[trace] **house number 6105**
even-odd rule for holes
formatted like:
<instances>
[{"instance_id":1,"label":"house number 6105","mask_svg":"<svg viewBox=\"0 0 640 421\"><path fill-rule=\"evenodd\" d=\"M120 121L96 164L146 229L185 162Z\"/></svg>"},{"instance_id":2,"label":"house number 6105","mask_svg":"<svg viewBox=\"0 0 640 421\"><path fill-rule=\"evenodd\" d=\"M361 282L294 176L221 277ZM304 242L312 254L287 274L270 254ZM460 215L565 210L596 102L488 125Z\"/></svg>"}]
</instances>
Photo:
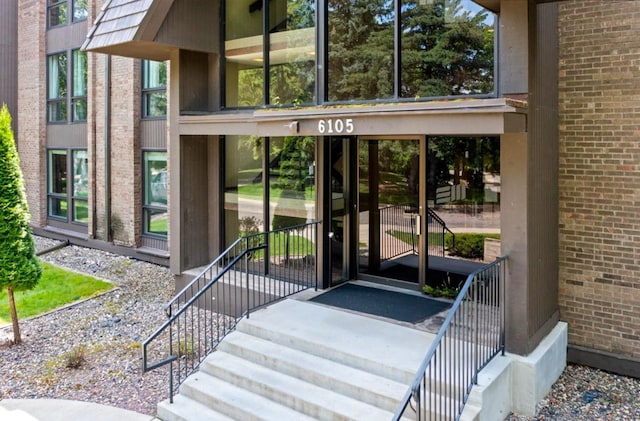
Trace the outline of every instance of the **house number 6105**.
<instances>
[{"instance_id":1,"label":"house number 6105","mask_svg":"<svg viewBox=\"0 0 640 421\"><path fill-rule=\"evenodd\" d=\"M349 118L345 119L334 119L318 120L318 132L321 134L332 134L353 133L354 127L353 119Z\"/></svg>"}]
</instances>

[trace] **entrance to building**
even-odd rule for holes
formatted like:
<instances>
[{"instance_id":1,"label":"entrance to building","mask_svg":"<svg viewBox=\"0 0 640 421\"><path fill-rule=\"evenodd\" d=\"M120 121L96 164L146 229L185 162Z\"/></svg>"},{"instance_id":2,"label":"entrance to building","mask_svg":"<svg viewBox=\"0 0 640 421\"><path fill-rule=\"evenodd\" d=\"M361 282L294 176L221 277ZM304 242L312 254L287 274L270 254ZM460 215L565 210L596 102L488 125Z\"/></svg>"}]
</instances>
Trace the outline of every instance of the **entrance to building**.
<instances>
[{"instance_id":1,"label":"entrance to building","mask_svg":"<svg viewBox=\"0 0 640 421\"><path fill-rule=\"evenodd\" d=\"M420 150L424 147L425 139L386 139L348 136L328 138L328 162L326 168L330 175L330 205L331 222L328 233L331 264L331 286L336 285L349 279L362 278L379 282L400 284L412 288L418 288L423 263L420 257L422 248L420 242L421 214L426 208L424 186L419 182L424 176L420 169L425 167Z\"/></svg>"}]
</instances>

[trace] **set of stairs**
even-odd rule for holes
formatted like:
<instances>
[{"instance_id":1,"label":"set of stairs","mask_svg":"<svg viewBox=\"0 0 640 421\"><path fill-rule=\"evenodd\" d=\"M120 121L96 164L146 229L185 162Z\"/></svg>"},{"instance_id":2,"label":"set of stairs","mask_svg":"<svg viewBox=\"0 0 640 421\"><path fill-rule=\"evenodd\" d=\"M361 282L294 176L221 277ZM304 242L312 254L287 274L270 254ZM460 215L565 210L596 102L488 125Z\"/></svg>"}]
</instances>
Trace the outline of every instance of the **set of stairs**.
<instances>
[{"instance_id":1,"label":"set of stairs","mask_svg":"<svg viewBox=\"0 0 640 421\"><path fill-rule=\"evenodd\" d=\"M252 314L250 318L242 320L237 327L202 364L199 371L185 380L171 405L168 400L158 404L158 417L164 421L223 420L390 420L413 378L434 336L426 332L312 303L288 299Z\"/></svg>"}]
</instances>

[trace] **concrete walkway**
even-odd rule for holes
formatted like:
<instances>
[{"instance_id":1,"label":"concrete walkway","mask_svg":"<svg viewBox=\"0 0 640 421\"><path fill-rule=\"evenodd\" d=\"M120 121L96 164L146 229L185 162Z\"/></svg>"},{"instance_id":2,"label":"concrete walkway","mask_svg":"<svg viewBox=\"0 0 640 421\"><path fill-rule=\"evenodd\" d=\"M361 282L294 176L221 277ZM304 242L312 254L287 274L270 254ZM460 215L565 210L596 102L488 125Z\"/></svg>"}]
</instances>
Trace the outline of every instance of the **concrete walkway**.
<instances>
[{"instance_id":1,"label":"concrete walkway","mask_svg":"<svg viewBox=\"0 0 640 421\"><path fill-rule=\"evenodd\" d=\"M93 403L67 400L47 399L2 399L0 403L0 420L5 421L82 421L86 420L95 421L147 421L158 420L158 418L114 407Z\"/></svg>"}]
</instances>

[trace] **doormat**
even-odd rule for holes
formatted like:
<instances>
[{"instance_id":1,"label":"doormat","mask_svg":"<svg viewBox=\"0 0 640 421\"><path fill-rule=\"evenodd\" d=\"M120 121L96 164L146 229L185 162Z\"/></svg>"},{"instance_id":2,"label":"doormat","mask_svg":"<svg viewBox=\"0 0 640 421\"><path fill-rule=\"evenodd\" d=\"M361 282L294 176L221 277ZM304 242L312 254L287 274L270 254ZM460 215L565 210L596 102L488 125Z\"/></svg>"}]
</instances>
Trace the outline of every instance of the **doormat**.
<instances>
[{"instance_id":1,"label":"doormat","mask_svg":"<svg viewBox=\"0 0 640 421\"><path fill-rule=\"evenodd\" d=\"M311 299L310 301L341 308L411 323L418 323L450 307L451 304L426 297L391 291L385 289L369 287L351 284L345 284Z\"/></svg>"}]
</instances>

